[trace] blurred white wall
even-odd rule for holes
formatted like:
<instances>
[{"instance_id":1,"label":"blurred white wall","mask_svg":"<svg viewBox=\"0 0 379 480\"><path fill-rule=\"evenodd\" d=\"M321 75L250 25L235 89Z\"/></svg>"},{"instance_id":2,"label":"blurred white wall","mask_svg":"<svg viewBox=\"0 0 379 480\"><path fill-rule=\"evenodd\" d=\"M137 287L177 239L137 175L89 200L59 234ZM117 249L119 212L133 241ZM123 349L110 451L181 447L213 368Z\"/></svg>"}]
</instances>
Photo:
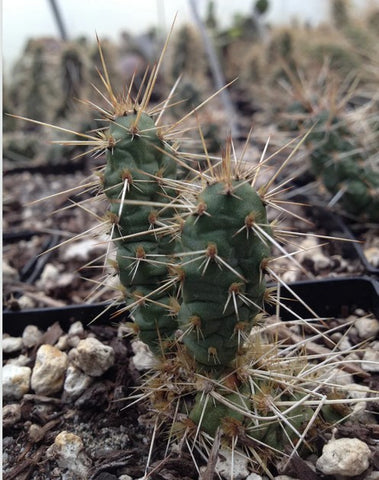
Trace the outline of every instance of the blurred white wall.
<instances>
[{"instance_id":1,"label":"blurred white wall","mask_svg":"<svg viewBox=\"0 0 379 480\"><path fill-rule=\"evenodd\" d=\"M158 25L167 31L177 12L177 24L192 20L188 0L90 0L86 1L74 0L56 0L61 12L68 34L74 38L80 35L86 35L94 38L96 32L100 36L108 36L117 39L122 29L136 34L145 31L150 27ZM13 61L20 55L27 39L33 36L58 35L58 30L54 20L53 14L48 0L2 0L3 41L2 45L4 70L8 70ZM302 22L307 22L313 25L323 21L327 20L331 0L270 0L270 9L267 15L267 21L274 23L291 21L295 18ZM236 12L245 13L250 12L256 0L215 0L216 12L222 26L228 25ZM363 7L367 7L371 4L379 7L379 0L351 0L358 8L358 12ZM204 13L209 0L198 0L199 13Z\"/></svg>"}]
</instances>

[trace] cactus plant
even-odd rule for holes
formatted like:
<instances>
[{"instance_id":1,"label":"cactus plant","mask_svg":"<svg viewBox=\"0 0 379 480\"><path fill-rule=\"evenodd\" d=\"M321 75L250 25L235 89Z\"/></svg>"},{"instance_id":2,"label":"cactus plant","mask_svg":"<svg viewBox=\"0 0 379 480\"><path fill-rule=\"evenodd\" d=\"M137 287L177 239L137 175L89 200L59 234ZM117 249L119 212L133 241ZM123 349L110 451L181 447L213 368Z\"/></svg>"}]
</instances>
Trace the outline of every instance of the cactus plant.
<instances>
[{"instance_id":1,"label":"cactus plant","mask_svg":"<svg viewBox=\"0 0 379 480\"><path fill-rule=\"evenodd\" d=\"M194 213L187 218L181 235L182 253L186 261L182 262L183 282L183 298L178 316L179 326L184 330L183 341L200 367L226 368L236 357L240 346L241 336L250 330L257 315L263 308L265 285L264 265L270 255L269 242L261 235L270 236L270 228L267 222L265 207L262 200L246 178L232 178L227 163L231 161L227 156L223 158L225 172L208 184L198 196Z\"/></svg>"},{"instance_id":2,"label":"cactus plant","mask_svg":"<svg viewBox=\"0 0 379 480\"><path fill-rule=\"evenodd\" d=\"M170 133L175 132L178 124L160 127L161 109L148 106L162 57L152 72L140 100L130 98L131 85L126 95L119 97L114 94L100 48L104 72L101 76L110 109L98 108L105 115L106 127L101 127L96 135L77 133L95 152L106 150L106 167L99 173L100 189L110 205L105 222L110 230L110 237L116 248L116 266L126 307L135 323L133 329L155 354L156 364L152 373L146 377L137 398L149 399L156 425L170 420L169 441L193 442L197 449L207 452L209 443L220 431L228 447L247 451L253 465L273 479L267 461L280 455L287 445L293 455L306 444L305 438L315 424L325 427L343 417L329 409L322 417L323 406L332 404L319 387L327 388L327 381L321 377L329 372L334 356L319 365L309 362L301 344L291 349L274 340L269 326L262 326L261 319L267 301L276 301L270 289L266 288L265 274L280 280L271 266L272 246L285 253L280 240L286 232L276 228L276 219L268 222L267 207L283 214L283 205L274 201L280 187L272 185L286 164L281 165L268 183L256 189L257 175L266 164L263 158L257 166L236 157L231 139L227 140L222 159L215 164L205 151L204 161L208 168L200 172L188 165L193 178L189 180L177 179L177 166L186 164L176 142L170 146ZM322 335L311 323L296 317L295 325L307 325L318 336Z\"/></svg>"},{"instance_id":3,"label":"cactus plant","mask_svg":"<svg viewBox=\"0 0 379 480\"><path fill-rule=\"evenodd\" d=\"M109 148L107 154L107 164L103 174L103 186L105 194L111 203L109 212L112 223L112 237L117 246L117 260L121 283L124 287L128 305L138 305L141 296L143 304L138 307L133 315L141 338L153 350L159 349L164 337L171 337L176 329L176 322L168 315L173 289L166 289L158 285L168 277L169 271L164 259L173 251L175 245L168 235L162 235L161 231L168 227L173 212L169 205L170 193L161 186L161 178L176 179L176 162L161 138L152 118L144 112L125 112L124 115L116 117L109 127ZM164 204L162 209L155 206ZM127 204L133 201L137 204Z\"/></svg>"},{"instance_id":4,"label":"cactus plant","mask_svg":"<svg viewBox=\"0 0 379 480\"><path fill-rule=\"evenodd\" d=\"M367 115L365 105L353 107L349 106L349 100L357 90L354 82L349 86L348 93L344 93L346 89L344 84L336 88L339 83L337 77L328 77L328 83L325 84L325 70L315 79L308 81L304 75L301 81L287 69L287 74L292 86L292 102L287 105L280 127L292 131L309 131L305 143L307 147L312 173L319 181L331 196L328 204L337 206L340 212L346 216L362 222L377 222L379 218L379 172L375 165L375 159L371 161L372 154L362 138L359 128L365 122L367 132L373 128Z\"/></svg>"}]
</instances>

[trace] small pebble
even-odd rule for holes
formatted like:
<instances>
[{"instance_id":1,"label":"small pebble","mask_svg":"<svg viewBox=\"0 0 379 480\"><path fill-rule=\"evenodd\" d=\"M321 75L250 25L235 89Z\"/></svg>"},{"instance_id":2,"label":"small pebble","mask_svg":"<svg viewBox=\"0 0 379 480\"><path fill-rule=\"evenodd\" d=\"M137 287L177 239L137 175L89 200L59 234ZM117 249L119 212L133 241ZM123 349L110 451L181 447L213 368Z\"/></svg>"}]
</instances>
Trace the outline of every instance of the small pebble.
<instances>
[{"instance_id":1,"label":"small pebble","mask_svg":"<svg viewBox=\"0 0 379 480\"><path fill-rule=\"evenodd\" d=\"M28 366L28 365L31 361L31 359L26 355L22 354L18 356L17 357L8 359L6 363L9 364L21 366Z\"/></svg>"},{"instance_id":2,"label":"small pebble","mask_svg":"<svg viewBox=\"0 0 379 480\"><path fill-rule=\"evenodd\" d=\"M8 336L3 338L2 343L2 348L4 353L13 353L19 351L23 348L23 341L21 337L16 337Z\"/></svg>"},{"instance_id":3,"label":"small pebble","mask_svg":"<svg viewBox=\"0 0 379 480\"><path fill-rule=\"evenodd\" d=\"M379 372L379 351L376 350L371 346L365 349L361 364L361 368L366 371L375 373Z\"/></svg>"},{"instance_id":4,"label":"small pebble","mask_svg":"<svg viewBox=\"0 0 379 480\"><path fill-rule=\"evenodd\" d=\"M18 272L14 267L10 266L7 262L3 261L2 264L2 279L4 284L6 284L16 282L19 280L19 276Z\"/></svg>"},{"instance_id":5,"label":"small pebble","mask_svg":"<svg viewBox=\"0 0 379 480\"><path fill-rule=\"evenodd\" d=\"M3 428L12 428L17 422L21 420L21 405L19 404L8 404L3 407L2 412Z\"/></svg>"},{"instance_id":6,"label":"small pebble","mask_svg":"<svg viewBox=\"0 0 379 480\"><path fill-rule=\"evenodd\" d=\"M89 476L89 469L93 463L85 452L83 443L80 437L72 433L65 431L63 431L57 435L53 444L47 449L46 456L51 459L55 459L58 465L61 469L65 469L74 474L74 478L77 480L88 480Z\"/></svg>"},{"instance_id":7,"label":"small pebble","mask_svg":"<svg viewBox=\"0 0 379 480\"><path fill-rule=\"evenodd\" d=\"M356 320L354 325L358 332L359 338L366 339L377 336L379 332L379 322L376 318L370 317L361 317Z\"/></svg>"},{"instance_id":8,"label":"small pebble","mask_svg":"<svg viewBox=\"0 0 379 480\"><path fill-rule=\"evenodd\" d=\"M93 381L93 377L91 377L78 368L70 364L67 369L63 390L64 390L64 396L65 400L75 400L91 385Z\"/></svg>"},{"instance_id":9,"label":"small pebble","mask_svg":"<svg viewBox=\"0 0 379 480\"><path fill-rule=\"evenodd\" d=\"M367 444L356 438L342 438L338 439L332 439L323 447L322 456L316 461L316 468L326 475L339 475L349 477L351 477L362 474L369 466L369 461L371 456L371 452Z\"/></svg>"},{"instance_id":10,"label":"small pebble","mask_svg":"<svg viewBox=\"0 0 379 480\"><path fill-rule=\"evenodd\" d=\"M43 334L44 333L40 330L39 330L37 326L33 325L29 325L25 327L25 328L22 335L22 340L25 347L30 348L36 346L39 342Z\"/></svg>"},{"instance_id":11,"label":"small pebble","mask_svg":"<svg viewBox=\"0 0 379 480\"><path fill-rule=\"evenodd\" d=\"M21 310L31 309L35 308L37 304L36 300L33 299L27 295L23 295L17 299L17 302Z\"/></svg>"},{"instance_id":12,"label":"small pebble","mask_svg":"<svg viewBox=\"0 0 379 480\"><path fill-rule=\"evenodd\" d=\"M69 358L72 363L88 375L95 377L100 376L108 370L114 363L115 356L113 348L104 344L95 338L90 337L80 341L76 348L72 349L69 353Z\"/></svg>"},{"instance_id":13,"label":"small pebble","mask_svg":"<svg viewBox=\"0 0 379 480\"><path fill-rule=\"evenodd\" d=\"M31 368L25 366L21 366L9 364L3 365L2 375L3 397L11 399L21 399L24 394L28 393L30 388Z\"/></svg>"},{"instance_id":14,"label":"small pebble","mask_svg":"<svg viewBox=\"0 0 379 480\"><path fill-rule=\"evenodd\" d=\"M68 350L69 348L68 338L68 334L63 334L65 335L60 336L55 346L57 348L60 350Z\"/></svg>"},{"instance_id":15,"label":"small pebble","mask_svg":"<svg viewBox=\"0 0 379 480\"><path fill-rule=\"evenodd\" d=\"M253 473L249 474L246 478L246 480L262 480L262 476L259 475L255 473Z\"/></svg>"},{"instance_id":16,"label":"small pebble","mask_svg":"<svg viewBox=\"0 0 379 480\"><path fill-rule=\"evenodd\" d=\"M84 328L82 322L78 321L76 322L74 322L70 327L68 333L70 335L82 335L84 332Z\"/></svg>"},{"instance_id":17,"label":"small pebble","mask_svg":"<svg viewBox=\"0 0 379 480\"><path fill-rule=\"evenodd\" d=\"M141 341L137 340L132 342L132 347L134 354L132 358L133 363L135 367L138 371L148 370L152 368L156 364L156 360L148 346Z\"/></svg>"},{"instance_id":18,"label":"small pebble","mask_svg":"<svg viewBox=\"0 0 379 480\"><path fill-rule=\"evenodd\" d=\"M226 480L245 480L249 474L248 465L248 458L242 455L237 452L234 452L233 458L231 450L225 449L221 447L219 453L215 469L217 473Z\"/></svg>"},{"instance_id":19,"label":"small pebble","mask_svg":"<svg viewBox=\"0 0 379 480\"><path fill-rule=\"evenodd\" d=\"M40 346L37 352L36 359L31 378L31 387L38 395L52 395L59 392L63 388L64 380L68 362L67 355L52 345L45 344Z\"/></svg>"},{"instance_id":20,"label":"small pebble","mask_svg":"<svg viewBox=\"0 0 379 480\"><path fill-rule=\"evenodd\" d=\"M67 344L69 348L76 348L79 344L80 340L81 342L81 337L78 335L68 335L67 340Z\"/></svg>"}]
</instances>

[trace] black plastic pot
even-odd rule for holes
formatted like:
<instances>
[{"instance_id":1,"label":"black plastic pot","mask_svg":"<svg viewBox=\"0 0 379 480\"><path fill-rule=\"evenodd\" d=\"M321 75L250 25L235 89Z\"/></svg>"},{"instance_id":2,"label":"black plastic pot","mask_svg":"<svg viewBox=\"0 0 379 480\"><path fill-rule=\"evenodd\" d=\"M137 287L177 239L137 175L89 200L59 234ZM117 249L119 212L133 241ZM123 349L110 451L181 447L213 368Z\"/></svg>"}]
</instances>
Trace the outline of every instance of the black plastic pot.
<instances>
[{"instance_id":1,"label":"black plastic pot","mask_svg":"<svg viewBox=\"0 0 379 480\"><path fill-rule=\"evenodd\" d=\"M300 297L319 317L331 317L346 316L358 308L372 313L379 318L379 282L369 277L360 277L356 278L339 278L316 281L305 281L289 284L289 290L283 288L281 292L283 298L282 302L297 315L303 318L310 318L311 314L296 297ZM20 336L27 325L33 324L44 330L54 323L58 322L66 332L73 321L81 321L86 327L95 320L94 324L98 323L113 325L127 318L127 314L114 317L117 307L109 307L108 303L69 306L60 308L49 308L18 311L3 311L3 327L5 332L13 336ZM295 318L285 307L280 307L280 316L284 321ZM274 313L273 307L268 307L269 313Z\"/></svg>"}]
</instances>

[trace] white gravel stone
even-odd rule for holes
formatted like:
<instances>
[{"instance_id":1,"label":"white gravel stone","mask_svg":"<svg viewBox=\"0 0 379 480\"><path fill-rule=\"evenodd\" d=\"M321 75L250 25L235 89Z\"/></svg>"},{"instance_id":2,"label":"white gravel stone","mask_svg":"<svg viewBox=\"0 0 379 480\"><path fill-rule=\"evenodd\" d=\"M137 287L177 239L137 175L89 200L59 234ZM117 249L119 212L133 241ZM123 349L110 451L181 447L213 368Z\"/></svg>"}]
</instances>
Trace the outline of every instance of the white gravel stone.
<instances>
[{"instance_id":1,"label":"white gravel stone","mask_svg":"<svg viewBox=\"0 0 379 480\"><path fill-rule=\"evenodd\" d=\"M349 385L353 383L354 383L352 374L349 373L339 368L336 368L332 373L330 380L330 381L342 386ZM330 375L329 371L327 375Z\"/></svg>"},{"instance_id":2,"label":"white gravel stone","mask_svg":"<svg viewBox=\"0 0 379 480\"><path fill-rule=\"evenodd\" d=\"M2 274L3 284L8 283L15 282L19 280L19 275L17 269L16 269L8 264L7 262L3 261L2 264Z\"/></svg>"},{"instance_id":3,"label":"white gravel stone","mask_svg":"<svg viewBox=\"0 0 379 480\"><path fill-rule=\"evenodd\" d=\"M316 468L326 475L339 475L349 477L351 477L362 474L369 466L369 461L371 456L371 452L367 444L356 438L331 439L323 448L322 456L316 461Z\"/></svg>"},{"instance_id":4,"label":"white gravel stone","mask_svg":"<svg viewBox=\"0 0 379 480\"><path fill-rule=\"evenodd\" d=\"M139 371L148 370L152 368L156 364L156 360L148 346L141 341L137 340L132 343L132 347L134 354L132 358L135 368Z\"/></svg>"},{"instance_id":5,"label":"white gravel stone","mask_svg":"<svg viewBox=\"0 0 379 480\"><path fill-rule=\"evenodd\" d=\"M67 344L69 348L75 348L80 344L78 343L82 340L80 336L76 335L68 335L67 340Z\"/></svg>"},{"instance_id":6,"label":"white gravel stone","mask_svg":"<svg viewBox=\"0 0 379 480\"><path fill-rule=\"evenodd\" d=\"M379 331L379 322L376 318L366 317L361 317L356 320L354 325L356 328L361 339L366 339L378 336Z\"/></svg>"},{"instance_id":7,"label":"white gravel stone","mask_svg":"<svg viewBox=\"0 0 379 480\"><path fill-rule=\"evenodd\" d=\"M118 480L133 480L133 478L126 474L124 474L120 476Z\"/></svg>"},{"instance_id":8,"label":"white gravel stone","mask_svg":"<svg viewBox=\"0 0 379 480\"><path fill-rule=\"evenodd\" d=\"M218 474L222 476L226 480L245 480L249 474L248 465L248 459L237 452L234 452L234 456L232 458L232 453L229 449L225 449L221 447L217 461L215 469Z\"/></svg>"},{"instance_id":9,"label":"white gravel stone","mask_svg":"<svg viewBox=\"0 0 379 480\"><path fill-rule=\"evenodd\" d=\"M275 475L274 480L298 480L297 478L285 475L278 475L280 476L276 476Z\"/></svg>"},{"instance_id":10,"label":"white gravel stone","mask_svg":"<svg viewBox=\"0 0 379 480\"><path fill-rule=\"evenodd\" d=\"M3 397L11 399L21 399L24 394L28 393L30 388L31 368L24 366L20 366L9 364L3 365L2 375L2 379Z\"/></svg>"},{"instance_id":11,"label":"white gravel stone","mask_svg":"<svg viewBox=\"0 0 379 480\"><path fill-rule=\"evenodd\" d=\"M52 395L59 392L63 387L68 361L67 354L61 351L52 345L45 344L40 346L37 352L36 359L31 378L31 386L35 393L42 395Z\"/></svg>"},{"instance_id":12,"label":"white gravel stone","mask_svg":"<svg viewBox=\"0 0 379 480\"><path fill-rule=\"evenodd\" d=\"M76 322L74 322L70 327L68 333L70 335L82 335L84 332L84 328L82 322L78 321Z\"/></svg>"},{"instance_id":13,"label":"white gravel stone","mask_svg":"<svg viewBox=\"0 0 379 480\"><path fill-rule=\"evenodd\" d=\"M21 310L36 308L37 302L33 299L27 295L23 295L17 299L17 302Z\"/></svg>"},{"instance_id":14,"label":"white gravel stone","mask_svg":"<svg viewBox=\"0 0 379 480\"><path fill-rule=\"evenodd\" d=\"M44 288L46 284L47 285L50 285L54 283L56 284L60 275L60 272L57 266L53 265L54 264L47 263L44 268L41 275L39 280L36 283L39 288Z\"/></svg>"},{"instance_id":15,"label":"white gravel stone","mask_svg":"<svg viewBox=\"0 0 379 480\"><path fill-rule=\"evenodd\" d=\"M379 372L379 351L378 351L372 347L367 347L364 352L361 365L362 369L368 372L372 372L374 373Z\"/></svg>"},{"instance_id":16,"label":"white gravel stone","mask_svg":"<svg viewBox=\"0 0 379 480\"><path fill-rule=\"evenodd\" d=\"M365 480L379 480L379 471L374 471L370 472L366 477L365 475Z\"/></svg>"},{"instance_id":17,"label":"white gravel stone","mask_svg":"<svg viewBox=\"0 0 379 480\"><path fill-rule=\"evenodd\" d=\"M114 351L112 347L105 345L97 339L89 337L79 342L78 346L69 352L69 358L72 363L88 375L95 377L101 376L104 373L114 364Z\"/></svg>"},{"instance_id":18,"label":"white gravel stone","mask_svg":"<svg viewBox=\"0 0 379 480\"><path fill-rule=\"evenodd\" d=\"M21 406L18 402L17 404L9 404L4 406L2 410L2 413L3 427L8 428L12 428L17 422L21 420Z\"/></svg>"},{"instance_id":19,"label":"white gravel stone","mask_svg":"<svg viewBox=\"0 0 379 480\"><path fill-rule=\"evenodd\" d=\"M73 478L77 480L87 480L89 477L89 470L92 464L91 460L85 452L83 443L80 437L72 433L65 431L63 431L57 435L53 444L47 449L46 456L51 459L55 459L59 467L73 474Z\"/></svg>"},{"instance_id":20,"label":"white gravel stone","mask_svg":"<svg viewBox=\"0 0 379 480\"><path fill-rule=\"evenodd\" d=\"M91 238L86 239L71 243L63 253L63 259L66 261L77 259L75 260L87 261L90 259L92 254L97 251L103 250L100 243L99 239Z\"/></svg>"},{"instance_id":21,"label":"white gravel stone","mask_svg":"<svg viewBox=\"0 0 379 480\"><path fill-rule=\"evenodd\" d=\"M55 346L57 348L60 350L68 350L69 348L68 338L68 334L63 334L65 335L60 336Z\"/></svg>"},{"instance_id":22,"label":"white gravel stone","mask_svg":"<svg viewBox=\"0 0 379 480\"><path fill-rule=\"evenodd\" d=\"M252 473L247 476L249 477L246 477L246 480L262 480L262 476L259 475L255 473Z\"/></svg>"},{"instance_id":23,"label":"white gravel stone","mask_svg":"<svg viewBox=\"0 0 379 480\"><path fill-rule=\"evenodd\" d=\"M23 343L25 347L30 348L36 346L39 342L43 334L44 333L40 330L39 330L37 326L33 325L30 325L26 326L23 332L22 337Z\"/></svg>"},{"instance_id":24,"label":"white gravel stone","mask_svg":"<svg viewBox=\"0 0 379 480\"><path fill-rule=\"evenodd\" d=\"M21 337L4 336L2 340L2 348L4 353L13 353L19 351L23 348L23 341Z\"/></svg>"},{"instance_id":25,"label":"white gravel stone","mask_svg":"<svg viewBox=\"0 0 379 480\"><path fill-rule=\"evenodd\" d=\"M64 394L66 399L73 400L77 398L90 386L93 381L93 377L91 377L78 368L70 364L67 369L66 376L63 389L64 389Z\"/></svg>"},{"instance_id":26,"label":"white gravel stone","mask_svg":"<svg viewBox=\"0 0 379 480\"><path fill-rule=\"evenodd\" d=\"M28 366L29 362L30 364L30 358L26 355L22 354L17 357L8 359L6 363L9 364L21 366Z\"/></svg>"}]
</instances>

